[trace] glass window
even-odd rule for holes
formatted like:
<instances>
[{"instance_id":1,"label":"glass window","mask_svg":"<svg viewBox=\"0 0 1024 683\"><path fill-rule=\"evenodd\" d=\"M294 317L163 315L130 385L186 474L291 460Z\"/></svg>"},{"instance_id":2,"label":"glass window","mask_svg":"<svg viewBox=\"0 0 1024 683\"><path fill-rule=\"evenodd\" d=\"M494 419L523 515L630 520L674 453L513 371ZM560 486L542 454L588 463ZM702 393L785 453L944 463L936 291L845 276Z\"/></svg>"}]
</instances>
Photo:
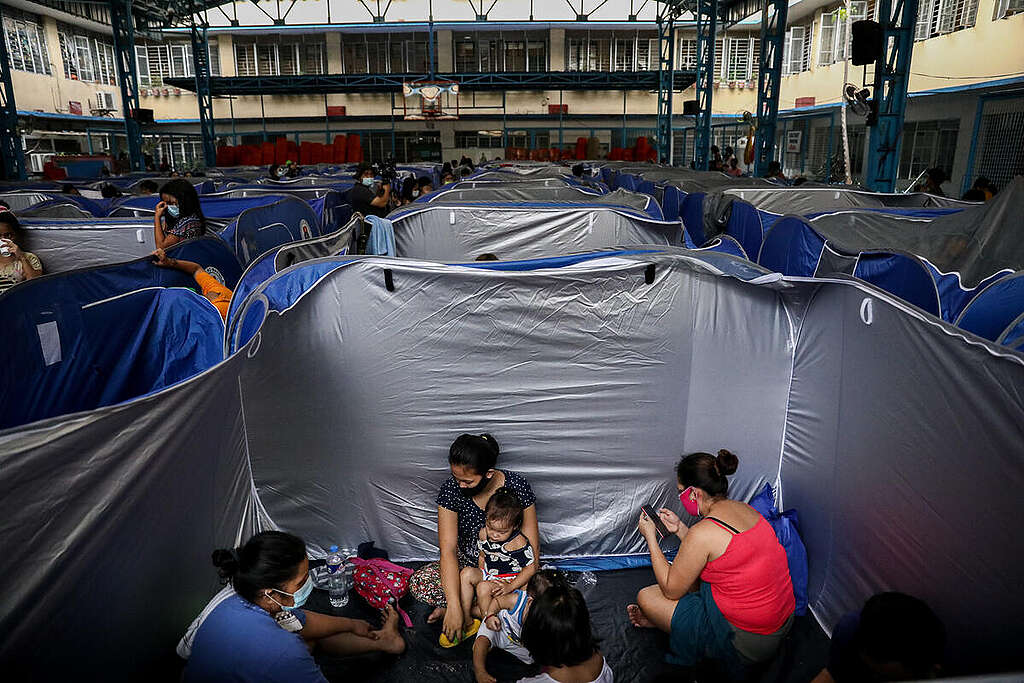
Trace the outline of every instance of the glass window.
<instances>
[{"instance_id":1,"label":"glass window","mask_svg":"<svg viewBox=\"0 0 1024 683\"><path fill-rule=\"evenodd\" d=\"M255 44L243 44L235 43L234 47L235 49L236 73L239 76L255 76L257 73L255 55Z\"/></svg>"},{"instance_id":2,"label":"glass window","mask_svg":"<svg viewBox=\"0 0 1024 683\"><path fill-rule=\"evenodd\" d=\"M477 61L476 46L475 41L471 38L467 39L460 39L455 42L455 68L457 73L476 73L480 70Z\"/></svg>"},{"instance_id":3,"label":"glass window","mask_svg":"<svg viewBox=\"0 0 1024 683\"><path fill-rule=\"evenodd\" d=\"M407 56L408 62L407 67L409 72L419 73L428 71L428 57L429 47L426 41L415 40L417 41L408 41L407 50Z\"/></svg>"},{"instance_id":4,"label":"glass window","mask_svg":"<svg viewBox=\"0 0 1024 683\"><path fill-rule=\"evenodd\" d=\"M993 16L993 20L1003 19L1016 14L1024 12L1024 0L996 0ZM975 12L976 15L976 7Z\"/></svg>"},{"instance_id":5,"label":"glass window","mask_svg":"<svg viewBox=\"0 0 1024 683\"><path fill-rule=\"evenodd\" d=\"M912 180L929 168L938 167L950 172L952 168L959 128L959 119L949 120L905 122L903 133L903 141L898 178Z\"/></svg>"},{"instance_id":6,"label":"glass window","mask_svg":"<svg viewBox=\"0 0 1024 683\"><path fill-rule=\"evenodd\" d=\"M818 65L828 65L834 62L833 55L833 51L836 35L836 27L835 27L837 15L834 13L826 13L821 16L821 26Z\"/></svg>"},{"instance_id":7,"label":"glass window","mask_svg":"<svg viewBox=\"0 0 1024 683\"><path fill-rule=\"evenodd\" d=\"M300 55L300 60L301 72L304 74L321 74L325 73L324 55L325 53L325 44L321 43L308 43L301 46Z\"/></svg>"},{"instance_id":8,"label":"glass window","mask_svg":"<svg viewBox=\"0 0 1024 683\"><path fill-rule=\"evenodd\" d=\"M94 70L89 38L82 36L75 36L74 39L79 68L79 74L80 80L87 81L94 81Z\"/></svg>"},{"instance_id":9,"label":"glass window","mask_svg":"<svg viewBox=\"0 0 1024 683\"><path fill-rule=\"evenodd\" d=\"M211 76L221 76L219 47L216 40L208 40L208 46L209 66Z\"/></svg>"},{"instance_id":10,"label":"glass window","mask_svg":"<svg viewBox=\"0 0 1024 683\"><path fill-rule=\"evenodd\" d=\"M658 43L657 39L650 39L640 38L637 42L637 61L636 68L641 71L646 70L658 70L660 57L658 49ZM681 64L677 62L674 67L676 70L684 68Z\"/></svg>"},{"instance_id":11,"label":"glass window","mask_svg":"<svg viewBox=\"0 0 1024 683\"><path fill-rule=\"evenodd\" d=\"M258 75L279 75L280 73L278 54L278 46L274 44L262 45L256 44L256 57L257 71Z\"/></svg>"},{"instance_id":12,"label":"glass window","mask_svg":"<svg viewBox=\"0 0 1024 683\"><path fill-rule=\"evenodd\" d=\"M749 79L751 74L751 64L750 60L751 54L750 37L744 37L742 38L730 38L728 44L727 67L726 79L730 81L744 81Z\"/></svg>"},{"instance_id":13,"label":"glass window","mask_svg":"<svg viewBox=\"0 0 1024 683\"><path fill-rule=\"evenodd\" d=\"M148 53L146 46L140 45L135 46L136 54L136 62L138 74L138 83L139 87L147 88L151 87L151 81L149 69Z\"/></svg>"},{"instance_id":14,"label":"glass window","mask_svg":"<svg viewBox=\"0 0 1024 683\"><path fill-rule=\"evenodd\" d=\"M170 55L170 72L172 77L187 77L193 75L193 63L191 51L191 45L179 44L174 44L169 47Z\"/></svg>"},{"instance_id":15,"label":"glass window","mask_svg":"<svg viewBox=\"0 0 1024 683\"><path fill-rule=\"evenodd\" d=\"M687 70L696 69L697 63L697 43L696 39L682 39L679 44L680 52L679 50L678 68Z\"/></svg>"},{"instance_id":16,"label":"glass window","mask_svg":"<svg viewBox=\"0 0 1024 683\"><path fill-rule=\"evenodd\" d=\"M368 73L367 52L367 45L365 42L356 40L346 40L343 44L343 69L344 73L353 74L363 74ZM391 71L397 71L401 70L392 63Z\"/></svg>"},{"instance_id":17,"label":"glass window","mask_svg":"<svg viewBox=\"0 0 1024 683\"><path fill-rule=\"evenodd\" d=\"M634 50L635 44L634 40L628 39L615 39L613 43L614 51L614 71L635 71Z\"/></svg>"},{"instance_id":18,"label":"glass window","mask_svg":"<svg viewBox=\"0 0 1024 683\"><path fill-rule=\"evenodd\" d=\"M163 86L163 79L170 75L170 62L168 49L166 45L147 45L150 78L152 87L159 87Z\"/></svg>"},{"instance_id":19,"label":"glass window","mask_svg":"<svg viewBox=\"0 0 1024 683\"><path fill-rule=\"evenodd\" d=\"M540 41L530 41L527 45L528 55L527 53L528 67L527 71L534 72L547 72L547 63L546 42Z\"/></svg>"},{"instance_id":20,"label":"glass window","mask_svg":"<svg viewBox=\"0 0 1024 683\"><path fill-rule=\"evenodd\" d=\"M12 16L5 11L3 19L3 30L8 52L11 69L41 74L51 74L44 35L40 24L29 15L22 13Z\"/></svg>"},{"instance_id":21,"label":"glass window","mask_svg":"<svg viewBox=\"0 0 1024 683\"><path fill-rule=\"evenodd\" d=\"M525 42L521 41L504 41L504 68L500 71L515 72L526 72L526 49Z\"/></svg>"}]
</instances>

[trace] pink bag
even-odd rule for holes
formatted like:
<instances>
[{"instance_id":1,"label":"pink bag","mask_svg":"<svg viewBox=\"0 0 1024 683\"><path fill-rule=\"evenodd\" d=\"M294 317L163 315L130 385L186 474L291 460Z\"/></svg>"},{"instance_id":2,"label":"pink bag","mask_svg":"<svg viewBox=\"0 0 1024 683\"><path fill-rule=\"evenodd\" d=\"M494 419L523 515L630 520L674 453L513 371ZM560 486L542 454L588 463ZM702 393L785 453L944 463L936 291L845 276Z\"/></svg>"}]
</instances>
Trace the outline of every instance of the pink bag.
<instances>
[{"instance_id":1,"label":"pink bag","mask_svg":"<svg viewBox=\"0 0 1024 683\"><path fill-rule=\"evenodd\" d=\"M412 627L411 619L405 611L398 606L398 602L407 592L409 579L414 571L382 559L365 560L357 558L349 559L356 567L354 575L354 586L357 593L372 607L382 609L391 601L407 626Z\"/></svg>"}]
</instances>

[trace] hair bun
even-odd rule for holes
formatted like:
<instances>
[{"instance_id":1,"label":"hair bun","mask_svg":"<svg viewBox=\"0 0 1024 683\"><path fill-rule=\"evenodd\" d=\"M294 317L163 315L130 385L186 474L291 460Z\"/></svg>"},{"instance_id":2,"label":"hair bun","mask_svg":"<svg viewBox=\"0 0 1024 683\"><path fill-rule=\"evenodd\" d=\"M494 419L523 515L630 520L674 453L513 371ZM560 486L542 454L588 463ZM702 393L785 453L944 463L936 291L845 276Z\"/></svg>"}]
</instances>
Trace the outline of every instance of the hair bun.
<instances>
[{"instance_id":1,"label":"hair bun","mask_svg":"<svg viewBox=\"0 0 1024 683\"><path fill-rule=\"evenodd\" d=\"M218 568L218 572L221 577L225 579L232 577L238 572L239 566L239 555L237 549L218 549L213 551L212 556L212 562L214 566Z\"/></svg>"},{"instance_id":2,"label":"hair bun","mask_svg":"<svg viewBox=\"0 0 1024 683\"><path fill-rule=\"evenodd\" d=\"M488 433L483 433L478 436L486 441L492 445L496 454L500 454L500 448L498 443L492 435Z\"/></svg>"},{"instance_id":3,"label":"hair bun","mask_svg":"<svg viewBox=\"0 0 1024 683\"><path fill-rule=\"evenodd\" d=\"M729 476L735 473L738 468L738 457L731 452L725 449L720 449L715 459L716 465L721 475L725 476Z\"/></svg>"}]
</instances>

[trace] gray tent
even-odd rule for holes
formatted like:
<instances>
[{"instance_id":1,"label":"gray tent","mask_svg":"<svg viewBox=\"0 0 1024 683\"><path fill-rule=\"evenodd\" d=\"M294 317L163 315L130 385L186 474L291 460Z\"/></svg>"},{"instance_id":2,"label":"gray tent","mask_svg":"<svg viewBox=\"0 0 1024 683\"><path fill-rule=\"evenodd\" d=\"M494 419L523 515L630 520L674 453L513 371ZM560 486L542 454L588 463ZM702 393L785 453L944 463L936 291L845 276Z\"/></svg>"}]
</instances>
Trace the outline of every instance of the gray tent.
<instances>
[{"instance_id":1,"label":"gray tent","mask_svg":"<svg viewBox=\"0 0 1024 683\"><path fill-rule=\"evenodd\" d=\"M966 202L925 193L878 193L835 186L804 186L797 187L783 187L733 188L722 190L723 194L745 200L759 209L779 214L792 214L805 215L817 212L846 208L922 207L932 208L937 207L966 208L976 206L976 202Z\"/></svg>"},{"instance_id":2,"label":"gray tent","mask_svg":"<svg viewBox=\"0 0 1024 683\"><path fill-rule=\"evenodd\" d=\"M681 453L728 447L741 457L730 495L744 499L765 482L777 484L786 507L797 507L809 555L811 612L827 630L877 590L901 589L928 600L948 627L952 660L979 671L1019 665L1018 624L1024 605L1019 579L1024 538L1010 521L1020 517L1024 470L1024 356L983 342L853 280L790 281L723 254L606 253L511 270L498 263L452 266L401 259L315 259L279 273L259 288L261 306L249 306L237 354L191 380L135 401L0 432L1 547L0 661L31 663L35 679L75 670L81 676L153 678L179 635L219 586L209 561L210 548L238 543L259 526L278 526L303 535L314 549L375 539L397 562L436 557L435 492L448 475L446 453L453 436L468 430L494 433L502 443L501 465L527 475L537 494L544 555L607 558L638 553L637 506L651 501L675 507L674 465Z\"/></svg>"},{"instance_id":3,"label":"gray tent","mask_svg":"<svg viewBox=\"0 0 1024 683\"><path fill-rule=\"evenodd\" d=\"M149 254L155 249L153 223L149 221L131 218L100 218L69 220L33 218L22 221L26 236L25 249L34 253L40 258L47 274L133 260Z\"/></svg>"},{"instance_id":4,"label":"gray tent","mask_svg":"<svg viewBox=\"0 0 1024 683\"><path fill-rule=\"evenodd\" d=\"M503 204L513 202L540 202L566 204L603 204L622 207L629 207L646 212L650 210L654 201L650 195L621 190L603 194L577 186L549 187L522 187L514 183L506 186L497 187L444 190L428 195L424 203L442 202L447 204L463 203ZM660 215L660 206L655 212Z\"/></svg>"},{"instance_id":5,"label":"gray tent","mask_svg":"<svg viewBox=\"0 0 1024 683\"><path fill-rule=\"evenodd\" d=\"M679 221L657 221L639 211L596 203L582 204L554 204L543 206L524 206L514 203L485 205L433 202L424 204L416 203L388 215L394 227L397 255L415 258L455 261L471 261L483 253L493 253L503 260L538 258L617 245L657 244L664 246L682 245L682 229Z\"/></svg>"}]
</instances>

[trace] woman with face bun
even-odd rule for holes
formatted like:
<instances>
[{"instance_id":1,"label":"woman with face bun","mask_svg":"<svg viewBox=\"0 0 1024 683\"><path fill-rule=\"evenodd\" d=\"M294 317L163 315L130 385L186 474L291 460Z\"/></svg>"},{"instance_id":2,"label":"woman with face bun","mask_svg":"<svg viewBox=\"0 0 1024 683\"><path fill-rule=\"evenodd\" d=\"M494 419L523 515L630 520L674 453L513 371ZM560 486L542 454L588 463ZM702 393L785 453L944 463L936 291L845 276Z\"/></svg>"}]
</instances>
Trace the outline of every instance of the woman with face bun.
<instances>
[{"instance_id":1,"label":"woman with face bun","mask_svg":"<svg viewBox=\"0 0 1024 683\"><path fill-rule=\"evenodd\" d=\"M639 591L636 603L626 607L633 626L658 628L670 635L671 661L682 666L693 666L703 659L718 659L735 677L742 677L749 666L772 659L792 626L795 601L786 555L769 523L747 503L728 499L728 477L737 471L738 457L723 449L716 456L706 453L693 453L682 458L676 470L680 502L688 514L698 520L688 527L675 513L663 507L657 514L668 530L681 540L675 560L670 564L659 547L655 524L642 513L638 526L651 551L652 566L657 583Z\"/></svg>"}]
</instances>

